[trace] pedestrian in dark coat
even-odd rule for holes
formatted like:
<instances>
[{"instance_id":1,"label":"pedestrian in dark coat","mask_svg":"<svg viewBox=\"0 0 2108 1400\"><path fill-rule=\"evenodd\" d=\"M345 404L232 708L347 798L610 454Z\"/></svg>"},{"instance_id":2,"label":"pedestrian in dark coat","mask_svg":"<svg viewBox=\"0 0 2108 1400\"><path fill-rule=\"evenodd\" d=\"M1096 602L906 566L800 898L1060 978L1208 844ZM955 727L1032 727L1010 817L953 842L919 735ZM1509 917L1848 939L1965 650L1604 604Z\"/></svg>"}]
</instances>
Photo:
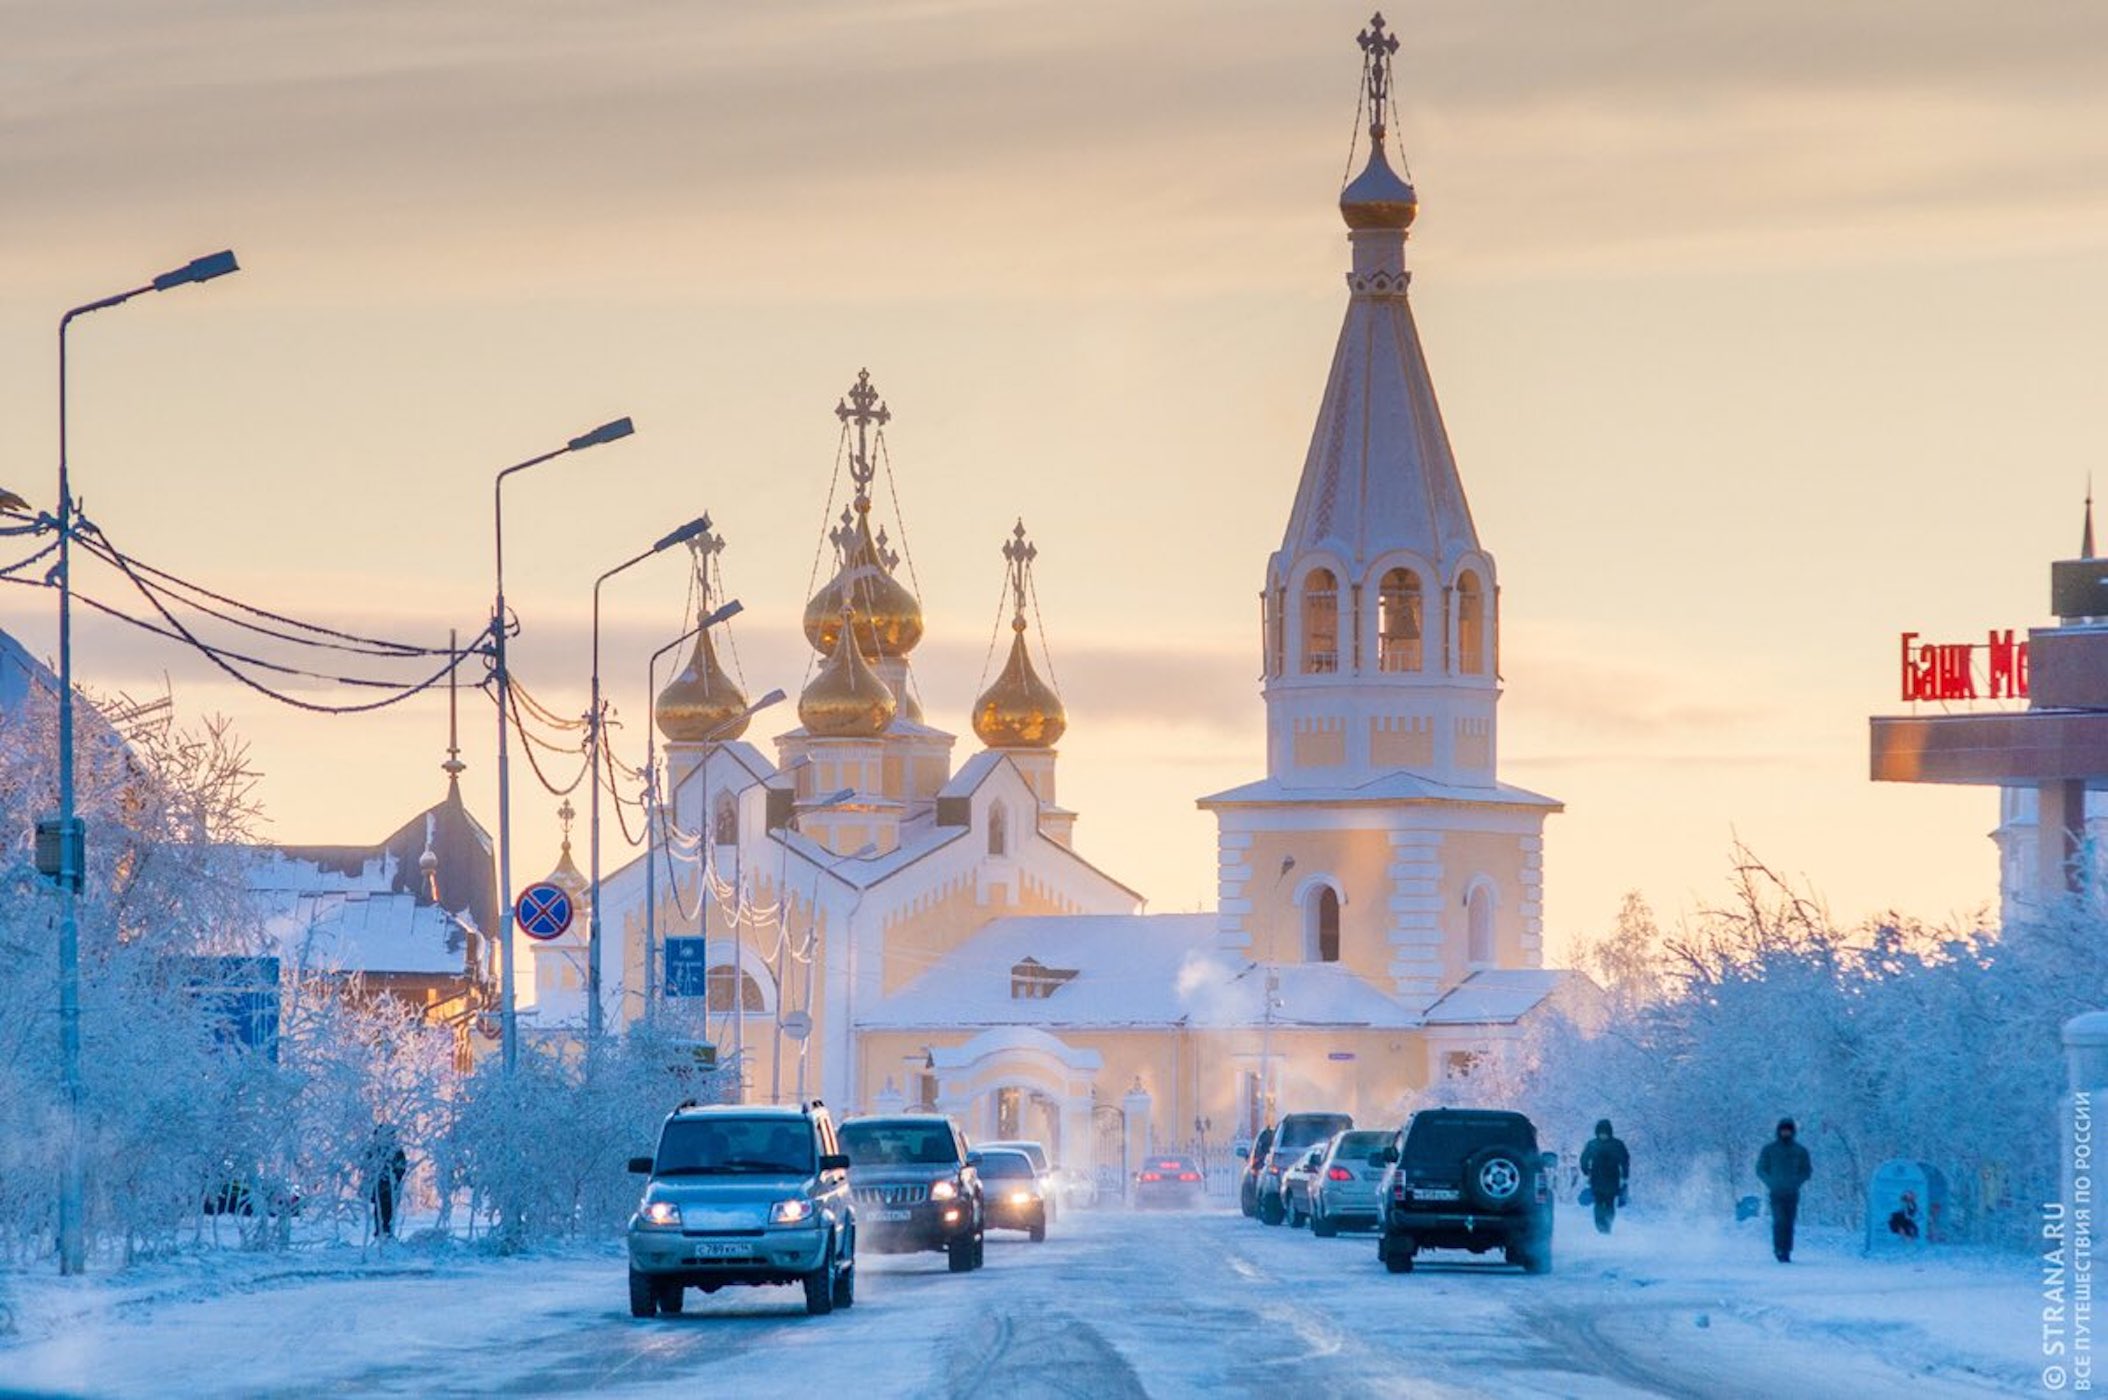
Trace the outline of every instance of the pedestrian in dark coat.
<instances>
[{"instance_id":1,"label":"pedestrian in dark coat","mask_svg":"<svg viewBox=\"0 0 2108 1400\"><path fill-rule=\"evenodd\" d=\"M1769 1192L1773 1227L1774 1255L1780 1263L1790 1262L1800 1191L1812 1174L1811 1154L1798 1142L1796 1123L1790 1117L1779 1120L1774 1139L1761 1149L1756 1165L1756 1173Z\"/></svg>"},{"instance_id":2,"label":"pedestrian in dark coat","mask_svg":"<svg viewBox=\"0 0 2108 1400\"><path fill-rule=\"evenodd\" d=\"M1594 1137L1580 1153L1580 1171L1587 1179L1593 1206L1595 1223L1598 1233L1610 1234L1618 1208L1626 1203L1631 1159L1627 1147L1614 1135L1611 1120L1603 1119L1596 1124Z\"/></svg>"},{"instance_id":3,"label":"pedestrian in dark coat","mask_svg":"<svg viewBox=\"0 0 2108 1400\"><path fill-rule=\"evenodd\" d=\"M395 1208L408 1167L407 1157L392 1125L376 1124L365 1152L363 1164L367 1193L373 1209L376 1238L392 1237Z\"/></svg>"}]
</instances>

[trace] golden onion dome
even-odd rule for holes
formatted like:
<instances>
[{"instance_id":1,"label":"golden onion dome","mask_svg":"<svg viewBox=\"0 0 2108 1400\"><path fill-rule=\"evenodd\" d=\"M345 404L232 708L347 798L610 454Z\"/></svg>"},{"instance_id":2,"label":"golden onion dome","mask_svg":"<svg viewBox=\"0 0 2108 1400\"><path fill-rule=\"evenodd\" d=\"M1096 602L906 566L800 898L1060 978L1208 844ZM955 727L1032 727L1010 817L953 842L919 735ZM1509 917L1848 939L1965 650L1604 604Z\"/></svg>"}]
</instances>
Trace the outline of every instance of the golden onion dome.
<instances>
[{"instance_id":1,"label":"golden onion dome","mask_svg":"<svg viewBox=\"0 0 2108 1400\"><path fill-rule=\"evenodd\" d=\"M1341 193L1339 205L1343 220L1353 230L1390 229L1403 231L1409 228L1417 215L1417 198L1414 187L1390 167L1381 136L1373 141L1367 166Z\"/></svg>"},{"instance_id":2,"label":"golden onion dome","mask_svg":"<svg viewBox=\"0 0 2108 1400\"><path fill-rule=\"evenodd\" d=\"M719 665L708 628L700 632L687 666L672 678L656 699L655 718L661 733L673 742L698 742L739 738L748 727L747 697Z\"/></svg>"},{"instance_id":3,"label":"golden onion dome","mask_svg":"<svg viewBox=\"0 0 2108 1400\"><path fill-rule=\"evenodd\" d=\"M1038 676L1032 665L1025 644L1026 623L1020 617L1013 622L1013 643L1007 662L993 684L976 700L972 720L975 732L989 748L1050 748L1060 739L1066 728L1065 710L1055 690Z\"/></svg>"},{"instance_id":4,"label":"golden onion dome","mask_svg":"<svg viewBox=\"0 0 2108 1400\"><path fill-rule=\"evenodd\" d=\"M892 575L869 528L869 500L856 501L854 522L839 571L809 602L803 617L804 634L815 650L831 656L847 610L861 653L870 658L905 656L923 636L924 623L920 600Z\"/></svg>"},{"instance_id":5,"label":"golden onion dome","mask_svg":"<svg viewBox=\"0 0 2108 1400\"><path fill-rule=\"evenodd\" d=\"M836 644L799 700L799 717L812 736L828 738L873 738L883 733L897 714L898 702L891 689L863 657L861 648L849 642L845 629L847 609L834 630Z\"/></svg>"},{"instance_id":6,"label":"golden onion dome","mask_svg":"<svg viewBox=\"0 0 2108 1400\"><path fill-rule=\"evenodd\" d=\"M590 881L574 862L568 833L563 840L559 861L543 882L561 887L570 897L574 912L583 910L589 901Z\"/></svg>"}]
</instances>

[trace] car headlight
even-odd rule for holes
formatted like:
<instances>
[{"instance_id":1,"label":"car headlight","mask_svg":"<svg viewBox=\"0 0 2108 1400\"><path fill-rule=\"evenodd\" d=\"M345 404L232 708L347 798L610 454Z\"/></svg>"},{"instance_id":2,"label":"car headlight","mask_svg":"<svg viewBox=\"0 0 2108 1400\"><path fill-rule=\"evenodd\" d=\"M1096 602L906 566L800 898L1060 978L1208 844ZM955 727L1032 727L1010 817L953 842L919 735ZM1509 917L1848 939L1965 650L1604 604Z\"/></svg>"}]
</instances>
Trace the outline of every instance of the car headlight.
<instances>
[{"instance_id":1,"label":"car headlight","mask_svg":"<svg viewBox=\"0 0 2108 1400\"><path fill-rule=\"evenodd\" d=\"M1016 1190L1011 1193L1010 1198L1011 1203L1017 1205L1027 1205L1034 1199L1031 1192L1024 1190Z\"/></svg>"},{"instance_id":2,"label":"car headlight","mask_svg":"<svg viewBox=\"0 0 2108 1400\"><path fill-rule=\"evenodd\" d=\"M650 1226L672 1228L679 1228L682 1223L681 1213L677 1204L667 1201L652 1201L645 1204L640 1213L641 1223Z\"/></svg>"},{"instance_id":3,"label":"car headlight","mask_svg":"<svg viewBox=\"0 0 2108 1400\"><path fill-rule=\"evenodd\" d=\"M770 1221L771 1225L795 1225L810 1219L815 1210L810 1200L801 1197L776 1201L770 1208Z\"/></svg>"},{"instance_id":4,"label":"car headlight","mask_svg":"<svg viewBox=\"0 0 2108 1400\"><path fill-rule=\"evenodd\" d=\"M941 1180L932 1184L929 1190L930 1199L937 1201L945 1201L955 1199L960 1192L955 1182L947 1180Z\"/></svg>"}]
</instances>

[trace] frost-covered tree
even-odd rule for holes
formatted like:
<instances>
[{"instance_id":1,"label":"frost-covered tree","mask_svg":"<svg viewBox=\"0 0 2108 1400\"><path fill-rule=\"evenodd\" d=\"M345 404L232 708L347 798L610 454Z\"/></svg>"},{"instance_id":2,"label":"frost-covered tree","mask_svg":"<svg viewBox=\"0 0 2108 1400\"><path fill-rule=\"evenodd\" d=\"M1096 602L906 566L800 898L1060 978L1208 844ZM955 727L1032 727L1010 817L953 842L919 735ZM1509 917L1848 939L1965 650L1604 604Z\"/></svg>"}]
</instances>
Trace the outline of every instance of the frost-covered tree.
<instances>
[{"instance_id":1,"label":"frost-covered tree","mask_svg":"<svg viewBox=\"0 0 2108 1400\"><path fill-rule=\"evenodd\" d=\"M1613 934L1584 949L1585 963L1609 988L1608 1011L1598 1023L1551 1016L1532 1036L1512 1098L1531 1107L1555 1143L1580 1142L1596 1117L1610 1116L1634 1152L1636 1195L1681 1196L1692 1206L1724 1212L1735 1196L1756 1193L1753 1158L1780 1115L1796 1116L1818 1168L1803 1206L1814 1221L1857 1225L1867 1176L1893 1156L1926 1160L1943 1171L1951 1187L1950 1233L2019 1244L2031 1230L2030 1202L2055 1196L2056 1099L2063 1079L2059 1028L2072 1014L2095 1007L2108 984L2108 924L2098 892L2086 892L2029 923L1998 932L1941 930L1895 916L1840 929L1820 901L1738 850L1730 901L1655 936L1643 904L1629 897Z\"/></svg>"}]
</instances>

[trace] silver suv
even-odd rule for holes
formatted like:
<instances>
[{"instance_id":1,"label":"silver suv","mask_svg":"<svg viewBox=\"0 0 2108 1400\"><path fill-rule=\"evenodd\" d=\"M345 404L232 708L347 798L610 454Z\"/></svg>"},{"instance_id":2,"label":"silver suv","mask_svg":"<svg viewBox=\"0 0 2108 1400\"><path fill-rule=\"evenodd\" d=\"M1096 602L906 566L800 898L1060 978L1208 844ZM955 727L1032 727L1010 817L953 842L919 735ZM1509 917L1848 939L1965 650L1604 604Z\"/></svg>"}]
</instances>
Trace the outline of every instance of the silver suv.
<instances>
[{"instance_id":1,"label":"silver suv","mask_svg":"<svg viewBox=\"0 0 2108 1400\"><path fill-rule=\"evenodd\" d=\"M808 1314L821 1315L854 1303L856 1228L848 1183L848 1165L824 1106L801 1107L726 1105L683 1107L664 1120L655 1156L631 1158L630 1171L650 1178L628 1228L630 1304L632 1317L680 1313L685 1288L695 1286L710 1294L727 1285L803 1285Z\"/></svg>"}]
</instances>

